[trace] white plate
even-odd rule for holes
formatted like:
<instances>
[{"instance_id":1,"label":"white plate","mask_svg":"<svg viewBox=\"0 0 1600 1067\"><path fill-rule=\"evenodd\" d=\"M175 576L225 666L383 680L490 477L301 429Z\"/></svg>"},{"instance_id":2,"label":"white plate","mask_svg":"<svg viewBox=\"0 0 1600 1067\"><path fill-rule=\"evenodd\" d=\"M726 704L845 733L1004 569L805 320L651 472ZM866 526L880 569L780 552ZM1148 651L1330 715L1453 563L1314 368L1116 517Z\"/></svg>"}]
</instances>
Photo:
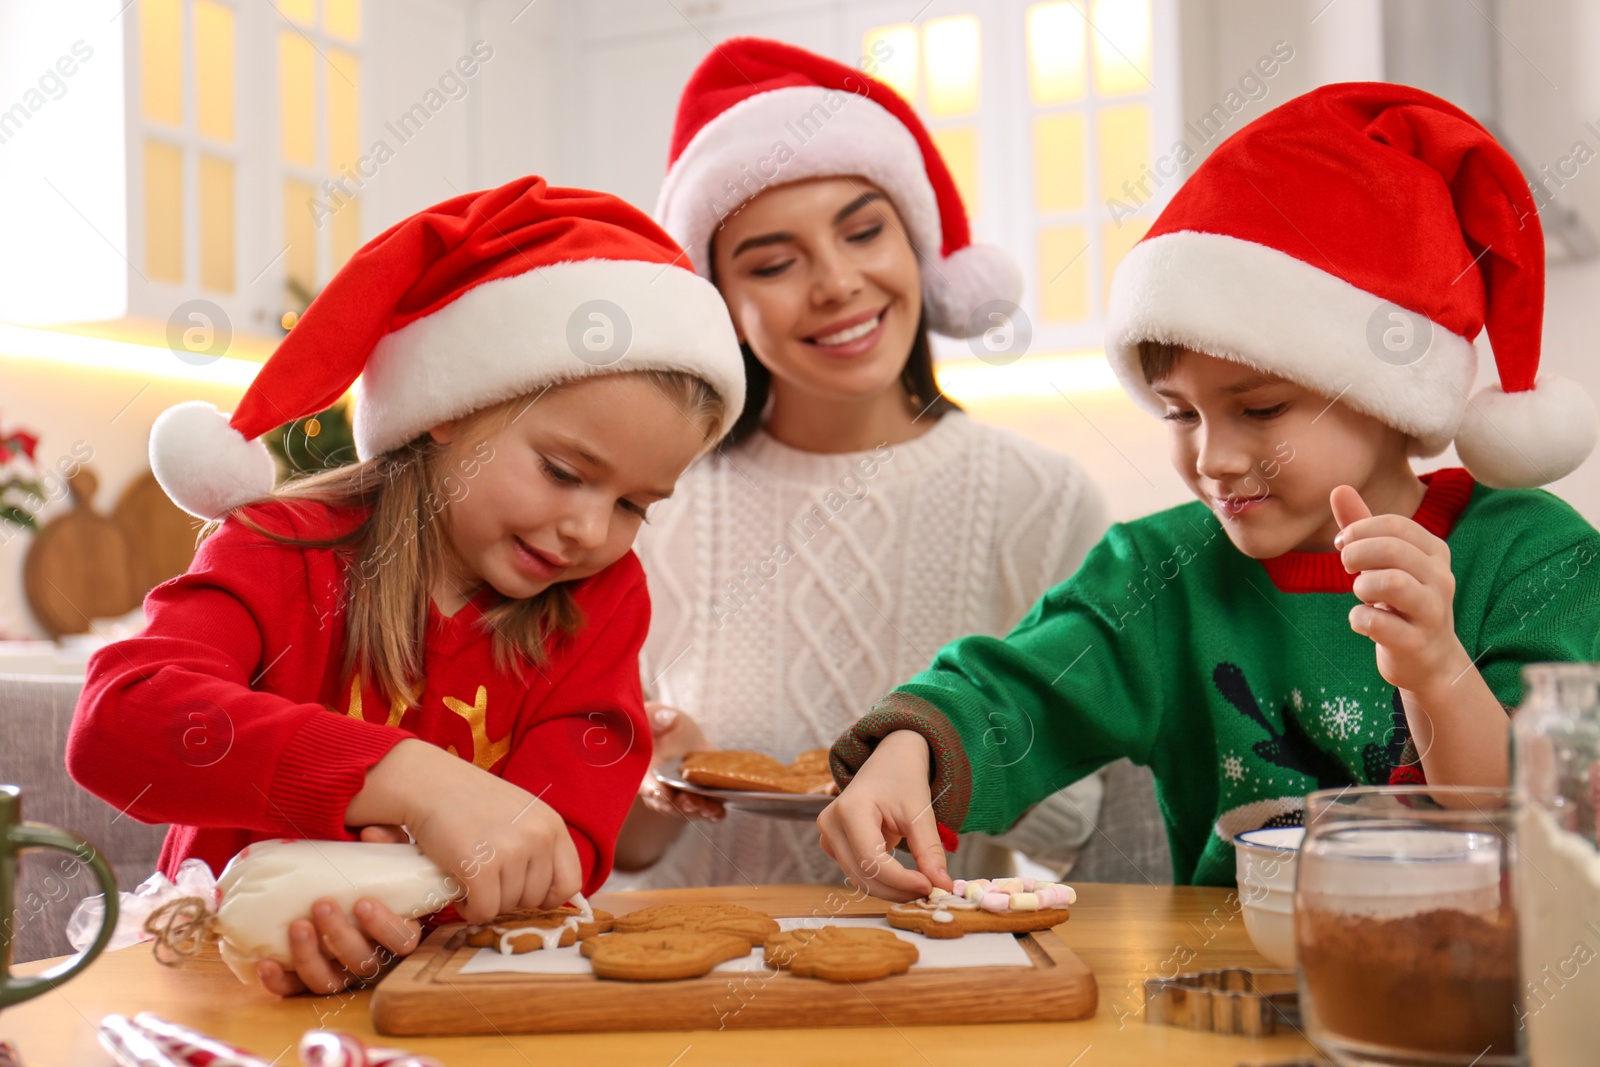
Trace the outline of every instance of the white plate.
<instances>
[{"instance_id":1,"label":"white plate","mask_svg":"<svg viewBox=\"0 0 1600 1067\"><path fill-rule=\"evenodd\" d=\"M810 822L833 800L833 796L817 794L795 794L724 789L696 785L681 778L681 759L667 760L653 770L655 778L664 785L680 791L717 800L729 807L773 818Z\"/></svg>"}]
</instances>

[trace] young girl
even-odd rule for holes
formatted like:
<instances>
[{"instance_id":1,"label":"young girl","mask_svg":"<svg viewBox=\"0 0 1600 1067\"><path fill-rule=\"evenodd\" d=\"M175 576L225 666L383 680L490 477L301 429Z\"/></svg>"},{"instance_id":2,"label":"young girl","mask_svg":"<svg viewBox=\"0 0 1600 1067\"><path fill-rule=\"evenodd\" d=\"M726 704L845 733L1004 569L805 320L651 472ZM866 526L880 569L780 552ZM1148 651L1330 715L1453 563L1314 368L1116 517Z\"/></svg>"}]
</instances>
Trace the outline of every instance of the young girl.
<instances>
[{"instance_id":1,"label":"young girl","mask_svg":"<svg viewBox=\"0 0 1600 1067\"><path fill-rule=\"evenodd\" d=\"M962 830L1002 829L1038 798L1122 755L1152 767L1179 882L1232 885L1234 835L1263 826L1300 824L1307 792L1353 784L1506 785L1509 710L1521 700L1520 668L1531 661L1600 659L1600 533L1557 497L1531 488L1574 471L1595 445L1595 410L1578 387L1539 370L1544 256L1536 209L1520 168L1480 125L1449 103L1402 85L1330 85L1292 101L1235 134L1196 171L1116 272L1107 351L1126 389L1168 422L1173 463L1199 500L1111 530L1072 579L1051 591L1005 640L969 636L943 649L930 669L884 699L833 746L834 772L847 788L820 818L823 846L848 873L895 900L950 887L935 823ZM1471 339L1487 325L1501 382L1466 401L1476 362ZM1408 458L1440 453L1453 439L1465 466L1415 475ZM1001 769L995 754L1018 735L1033 741L1027 756ZM907 838L919 870L906 871L887 850Z\"/></svg>"},{"instance_id":2,"label":"young girl","mask_svg":"<svg viewBox=\"0 0 1600 1067\"><path fill-rule=\"evenodd\" d=\"M247 843L268 838L406 840L405 833L468 890L459 912L474 922L517 907L552 907L605 881L619 828L650 756L636 661L650 615L642 572L629 547L642 521L743 400L741 356L714 288L676 264L682 253L649 219L617 199L529 178L443 203L399 223L353 255L262 369L227 424L206 404L180 405L161 416L152 432L151 462L166 491L189 512L215 521L189 572L151 591L145 631L94 656L69 740L67 766L78 783L139 820L173 823L159 865L169 876L190 856L218 870ZM291 928L294 970L263 961L258 973L269 990L332 992L417 943L418 928L369 900L356 904L354 922L325 901ZM362 462L271 491L273 466L257 436L334 403L358 376L354 429Z\"/></svg>"},{"instance_id":3,"label":"young girl","mask_svg":"<svg viewBox=\"0 0 1600 1067\"><path fill-rule=\"evenodd\" d=\"M720 43L685 87L658 216L703 276L714 279L733 314L751 387L743 409L719 451L691 470L639 543L656 610L643 658L646 686L657 700L658 759L702 747L757 749L785 758L830 743L874 696L923 668L939 646L965 632L1004 633L1042 592L1068 575L1106 526L1100 495L1075 461L964 416L935 383L927 330L966 337L996 324L981 311L1003 309L1021 293L1018 271L998 249L970 244L966 216L944 164L912 110L885 86L846 66L777 42L738 38ZM722 811L682 794L669 797L648 777L619 842L618 867L649 867L621 884L654 886L833 880L838 875L817 849L814 827ZM1013 847L1061 871L1093 830L1101 784L1093 779L1043 803L1003 842L969 839L958 858L976 876L1010 871ZM751 181L760 158L772 159L768 182Z\"/></svg>"}]
</instances>

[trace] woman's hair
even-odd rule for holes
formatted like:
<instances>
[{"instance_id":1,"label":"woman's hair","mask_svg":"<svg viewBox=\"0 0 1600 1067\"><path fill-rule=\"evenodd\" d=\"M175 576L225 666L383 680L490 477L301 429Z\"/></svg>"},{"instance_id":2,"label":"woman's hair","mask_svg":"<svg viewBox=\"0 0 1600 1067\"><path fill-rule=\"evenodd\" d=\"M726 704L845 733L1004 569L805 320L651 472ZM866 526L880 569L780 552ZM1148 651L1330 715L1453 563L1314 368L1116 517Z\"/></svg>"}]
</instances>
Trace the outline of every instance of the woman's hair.
<instances>
[{"instance_id":1,"label":"woman's hair","mask_svg":"<svg viewBox=\"0 0 1600 1067\"><path fill-rule=\"evenodd\" d=\"M371 459L289 481L265 498L270 501L310 501L337 507L370 510L365 519L345 534L325 539L302 539L263 528L242 509L232 513L247 527L279 543L308 548L335 548L346 562L344 590L346 645L341 677L372 677L388 700L413 708L420 688L431 591L443 573L447 550L445 525L439 521L448 502L465 499L463 475L470 466L461 453L503 429L529 405L527 396L482 408L463 419L451 445L442 445L425 433L406 444ZM520 671L522 660L542 666L549 637L574 633L584 621L567 583L558 583L527 599L504 598L484 612L483 626L492 631L493 654L499 670ZM683 371L634 371L645 378L702 431L708 443L716 440L726 419L722 398L707 382ZM201 529L202 540L222 525L218 519ZM460 458L462 472L452 472Z\"/></svg>"},{"instance_id":2,"label":"woman's hair","mask_svg":"<svg viewBox=\"0 0 1600 1067\"><path fill-rule=\"evenodd\" d=\"M1153 384L1167 376L1172 370L1183 350L1181 345L1151 340L1139 341L1139 352L1141 369L1147 384Z\"/></svg>"}]
</instances>

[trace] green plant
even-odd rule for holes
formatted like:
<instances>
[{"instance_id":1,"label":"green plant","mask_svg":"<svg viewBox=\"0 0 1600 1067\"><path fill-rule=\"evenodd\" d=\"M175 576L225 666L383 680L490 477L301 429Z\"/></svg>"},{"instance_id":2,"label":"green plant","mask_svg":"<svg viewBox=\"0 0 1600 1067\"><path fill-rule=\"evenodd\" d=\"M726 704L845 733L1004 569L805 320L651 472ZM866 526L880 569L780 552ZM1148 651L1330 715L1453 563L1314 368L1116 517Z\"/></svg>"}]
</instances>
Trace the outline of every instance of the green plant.
<instances>
[{"instance_id":1,"label":"green plant","mask_svg":"<svg viewBox=\"0 0 1600 1067\"><path fill-rule=\"evenodd\" d=\"M24 469L24 473L6 472L0 482L0 522L7 522L32 531L38 528L33 512L44 503L45 497L43 488L37 479L32 476L38 439L36 435L17 429L0 432L0 473L14 464Z\"/></svg>"},{"instance_id":2,"label":"green plant","mask_svg":"<svg viewBox=\"0 0 1600 1067\"><path fill-rule=\"evenodd\" d=\"M314 415L284 424L264 436L263 440L278 462L284 476L291 478L356 462L357 453L346 404L340 403Z\"/></svg>"}]
</instances>

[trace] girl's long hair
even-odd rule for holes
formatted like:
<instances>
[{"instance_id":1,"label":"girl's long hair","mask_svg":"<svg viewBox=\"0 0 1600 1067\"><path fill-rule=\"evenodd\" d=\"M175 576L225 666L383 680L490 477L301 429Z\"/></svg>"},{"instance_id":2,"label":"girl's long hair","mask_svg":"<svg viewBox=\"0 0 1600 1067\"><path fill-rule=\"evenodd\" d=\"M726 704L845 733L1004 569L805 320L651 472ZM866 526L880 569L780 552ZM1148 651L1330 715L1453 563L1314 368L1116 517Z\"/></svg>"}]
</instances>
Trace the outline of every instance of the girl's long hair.
<instances>
[{"instance_id":1,"label":"girl's long hair","mask_svg":"<svg viewBox=\"0 0 1600 1067\"><path fill-rule=\"evenodd\" d=\"M440 445L427 433L390 452L346 466L292 480L274 490L267 501L310 502L353 510L367 509L366 517L346 533L325 539L302 539L264 528L243 509L231 513L247 527L279 543L303 548L335 548L344 562L345 649L342 678L372 678L393 707L414 708L420 693L431 592L445 571L447 536L443 510L452 502L471 496L464 451L511 423L533 398L524 396L485 408L461 420L453 445ZM558 583L527 599L502 598L483 613L482 626L490 631L496 668L520 674L524 661L539 667L546 661L548 640L576 632L583 620L568 583ZM716 440L725 417L721 398L704 380L684 372L638 371L655 386L704 433L708 442ZM218 519L201 529L202 540L222 525Z\"/></svg>"}]
</instances>

